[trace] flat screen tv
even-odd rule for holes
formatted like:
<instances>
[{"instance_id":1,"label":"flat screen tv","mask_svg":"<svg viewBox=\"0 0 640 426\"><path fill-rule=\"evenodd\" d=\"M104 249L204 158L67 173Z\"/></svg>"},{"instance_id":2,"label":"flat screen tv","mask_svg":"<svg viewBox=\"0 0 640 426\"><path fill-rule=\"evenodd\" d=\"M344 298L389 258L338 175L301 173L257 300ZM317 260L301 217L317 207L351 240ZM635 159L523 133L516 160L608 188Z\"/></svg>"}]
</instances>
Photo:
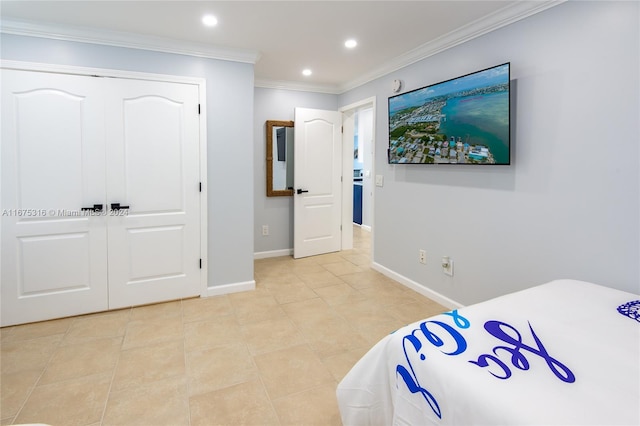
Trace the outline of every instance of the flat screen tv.
<instances>
[{"instance_id":1,"label":"flat screen tv","mask_svg":"<svg viewBox=\"0 0 640 426\"><path fill-rule=\"evenodd\" d=\"M388 162L392 164L443 164L510 165L510 63L505 63L388 98L389 126L389 139Z\"/></svg>"}]
</instances>

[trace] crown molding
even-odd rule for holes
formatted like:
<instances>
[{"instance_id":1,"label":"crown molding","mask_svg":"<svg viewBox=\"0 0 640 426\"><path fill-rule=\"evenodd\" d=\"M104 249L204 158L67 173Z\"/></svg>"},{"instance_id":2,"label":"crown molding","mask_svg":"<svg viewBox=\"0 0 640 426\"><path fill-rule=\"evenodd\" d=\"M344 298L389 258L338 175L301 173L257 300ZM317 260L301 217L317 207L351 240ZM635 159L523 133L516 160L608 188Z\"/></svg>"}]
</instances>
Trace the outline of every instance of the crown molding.
<instances>
[{"instance_id":1,"label":"crown molding","mask_svg":"<svg viewBox=\"0 0 640 426\"><path fill-rule=\"evenodd\" d=\"M44 24L27 21L3 19L0 22L0 32L9 34L104 45L154 51L168 53L255 64L260 59L260 53L255 51L212 46L200 43L178 41L171 39L90 28Z\"/></svg>"},{"instance_id":2,"label":"crown molding","mask_svg":"<svg viewBox=\"0 0 640 426\"><path fill-rule=\"evenodd\" d=\"M543 1L517 1L495 12L470 23L420 46L390 61L381 67L374 69L370 72L339 87L339 93L343 93L431 56L506 26L563 3L568 0L547 0Z\"/></svg>"},{"instance_id":3,"label":"crown molding","mask_svg":"<svg viewBox=\"0 0 640 426\"><path fill-rule=\"evenodd\" d=\"M532 1L517 1L489 15L468 24L420 46L353 80L341 85L327 85L255 78L254 86L264 88L314 92L332 94L341 94L412 64L463 43L563 3L568 0L536 0ZM183 42L170 39L138 35L134 34L76 27L48 25L24 21L2 19L0 23L0 32L10 34L106 45L163 52L254 64L260 59L260 53L256 51L225 48L196 43Z\"/></svg>"},{"instance_id":4,"label":"crown molding","mask_svg":"<svg viewBox=\"0 0 640 426\"><path fill-rule=\"evenodd\" d=\"M396 71L402 68L493 31L563 3L568 0L550 0L536 1L517 1L489 15L468 24L414 49L361 76L342 85L328 86L318 86L302 83L294 82L262 80L256 79L256 87L306 91L335 94L341 94Z\"/></svg>"},{"instance_id":5,"label":"crown molding","mask_svg":"<svg viewBox=\"0 0 640 426\"><path fill-rule=\"evenodd\" d=\"M256 78L253 86L262 88L301 91L322 93L331 94L341 94L339 86L335 85L328 85L314 84L290 81L278 80L273 80Z\"/></svg>"}]
</instances>

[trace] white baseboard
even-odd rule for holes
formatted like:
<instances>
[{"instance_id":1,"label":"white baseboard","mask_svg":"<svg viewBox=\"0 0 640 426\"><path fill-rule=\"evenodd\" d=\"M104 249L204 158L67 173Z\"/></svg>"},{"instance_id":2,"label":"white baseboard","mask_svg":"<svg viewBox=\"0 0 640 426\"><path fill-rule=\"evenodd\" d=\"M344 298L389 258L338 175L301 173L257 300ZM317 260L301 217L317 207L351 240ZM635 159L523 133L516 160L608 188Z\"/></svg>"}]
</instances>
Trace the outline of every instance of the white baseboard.
<instances>
[{"instance_id":1,"label":"white baseboard","mask_svg":"<svg viewBox=\"0 0 640 426\"><path fill-rule=\"evenodd\" d=\"M260 259L276 257L289 256L293 255L293 249L282 249L280 250L275 250L271 251L259 252L254 253L254 259Z\"/></svg>"},{"instance_id":2,"label":"white baseboard","mask_svg":"<svg viewBox=\"0 0 640 426\"><path fill-rule=\"evenodd\" d=\"M465 306L424 286L423 286L416 282L393 271L377 263L373 262L371 268L394 280L436 302L450 309L459 309Z\"/></svg>"},{"instance_id":3,"label":"white baseboard","mask_svg":"<svg viewBox=\"0 0 640 426\"><path fill-rule=\"evenodd\" d=\"M353 222L353 225L362 229L363 230L370 232L371 232L371 226L362 224L360 224Z\"/></svg>"},{"instance_id":4,"label":"white baseboard","mask_svg":"<svg viewBox=\"0 0 640 426\"><path fill-rule=\"evenodd\" d=\"M256 284L255 280L250 281L209 287L208 287L202 297L208 297L240 292L247 291L255 290Z\"/></svg>"}]
</instances>

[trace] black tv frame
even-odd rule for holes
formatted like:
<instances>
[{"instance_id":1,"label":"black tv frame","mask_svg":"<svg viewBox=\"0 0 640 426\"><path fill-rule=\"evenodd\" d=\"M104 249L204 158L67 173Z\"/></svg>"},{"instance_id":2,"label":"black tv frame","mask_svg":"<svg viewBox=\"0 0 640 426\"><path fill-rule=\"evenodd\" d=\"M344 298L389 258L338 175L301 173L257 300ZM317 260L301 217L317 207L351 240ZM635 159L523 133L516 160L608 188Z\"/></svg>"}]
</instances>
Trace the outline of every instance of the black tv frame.
<instances>
[{"instance_id":1,"label":"black tv frame","mask_svg":"<svg viewBox=\"0 0 640 426\"><path fill-rule=\"evenodd\" d=\"M511 165L511 105L510 62L504 63L429 85L388 98L388 126L389 146L387 152L387 160L389 164L456 165ZM477 101L482 98L486 102L493 101L496 110L500 111L499 120L494 120L495 133L473 125L473 113L469 123L462 120L459 124L461 128L474 129L475 133L456 134L452 136L439 132L447 117L443 112L447 107L447 102L453 100L458 106L469 101L467 110L473 111L471 101ZM499 95L506 91L506 112L503 97L488 98L483 96ZM476 113L487 114L491 109L483 109L476 103ZM392 104L402 100L407 106L403 108ZM406 111L399 125L396 115ZM487 80L474 85L473 81L479 78ZM494 141L493 148L488 144L488 140ZM392 135L403 130L402 136ZM506 119L506 125L498 123ZM418 100L410 100L412 96ZM499 152L499 160L495 158ZM475 124L482 123L479 119ZM450 154L455 152L455 158ZM454 90L454 86L461 87ZM448 145L445 150L444 143ZM465 109L465 104L460 109Z\"/></svg>"}]
</instances>

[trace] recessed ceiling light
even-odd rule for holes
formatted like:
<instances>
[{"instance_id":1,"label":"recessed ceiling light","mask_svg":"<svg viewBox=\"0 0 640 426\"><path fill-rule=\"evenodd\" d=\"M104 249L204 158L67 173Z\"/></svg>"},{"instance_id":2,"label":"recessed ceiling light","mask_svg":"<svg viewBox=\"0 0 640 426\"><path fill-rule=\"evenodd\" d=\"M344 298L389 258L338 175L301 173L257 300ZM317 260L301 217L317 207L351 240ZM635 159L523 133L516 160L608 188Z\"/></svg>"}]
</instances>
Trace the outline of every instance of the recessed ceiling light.
<instances>
[{"instance_id":1,"label":"recessed ceiling light","mask_svg":"<svg viewBox=\"0 0 640 426\"><path fill-rule=\"evenodd\" d=\"M310 76L312 73L313 72L309 69L304 69L302 72L302 74L306 76Z\"/></svg>"},{"instance_id":2,"label":"recessed ceiling light","mask_svg":"<svg viewBox=\"0 0 640 426\"><path fill-rule=\"evenodd\" d=\"M212 15L206 15L202 17L202 21L204 25L209 26L213 26L217 25L218 22L216 17Z\"/></svg>"},{"instance_id":3,"label":"recessed ceiling light","mask_svg":"<svg viewBox=\"0 0 640 426\"><path fill-rule=\"evenodd\" d=\"M350 39L346 41L345 40L344 46L348 48L355 48L357 45L357 41L354 39Z\"/></svg>"}]
</instances>

